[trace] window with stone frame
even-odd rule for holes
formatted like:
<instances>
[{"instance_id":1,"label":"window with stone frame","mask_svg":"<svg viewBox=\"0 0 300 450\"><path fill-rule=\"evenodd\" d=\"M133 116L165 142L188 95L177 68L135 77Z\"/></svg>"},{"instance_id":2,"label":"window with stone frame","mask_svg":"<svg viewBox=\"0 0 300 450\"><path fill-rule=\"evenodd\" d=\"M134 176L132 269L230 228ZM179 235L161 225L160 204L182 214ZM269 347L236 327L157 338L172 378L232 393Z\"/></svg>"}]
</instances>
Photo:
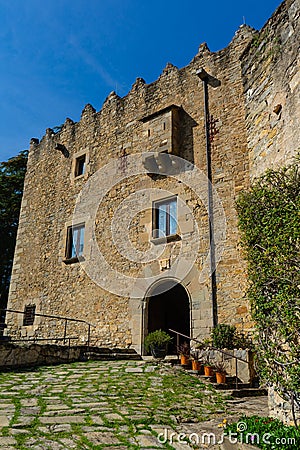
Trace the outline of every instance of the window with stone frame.
<instances>
[{"instance_id":1,"label":"window with stone frame","mask_svg":"<svg viewBox=\"0 0 300 450\"><path fill-rule=\"evenodd\" d=\"M152 208L153 216L152 221L153 225L152 230L152 238L160 238L177 235L177 196L169 198L153 202Z\"/></svg>"},{"instance_id":2,"label":"window with stone frame","mask_svg":"<svg viewBox=\"0 0 300 450\"><path fill-rule=\"evenodd\" d=\"M23 322L23 326L30 326L34 324L35 316L36 305L34 304L30 304L32 305L26 305L24 309Z\"/></svg>"},{"instance_id":3,"label":"window with stone frame","mask_svg":"<svg viewBox=\"0 0 300 450\"><path fill-rule=\"evenodd\" d=\"M77 262L79 258L83 256L84 245L85 223L80 223L82 224L75 225L68 227L67 231L66 254L66 261Z\"/></svg>"},{"instance_id":4,"label":"window with stone frame","mask_svg":"<svg viewBox=\"0 0 300 450\"><path fill-rule=\"evenodd\" d=\"M86 168L86 156L85 154L76 158L75 165L75 174L74 172L75 177L80 177L78 176L84 175Z\"/></svg>"}]
</instances>

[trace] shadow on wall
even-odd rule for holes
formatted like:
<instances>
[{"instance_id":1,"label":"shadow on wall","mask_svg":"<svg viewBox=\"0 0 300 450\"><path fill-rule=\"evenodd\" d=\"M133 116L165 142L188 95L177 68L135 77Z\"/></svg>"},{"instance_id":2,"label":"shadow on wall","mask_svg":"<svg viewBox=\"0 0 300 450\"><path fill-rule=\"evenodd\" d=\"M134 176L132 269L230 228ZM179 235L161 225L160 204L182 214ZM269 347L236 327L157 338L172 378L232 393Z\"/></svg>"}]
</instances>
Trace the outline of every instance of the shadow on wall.
<instances>
[{"instance_id":1,"label":"shadow on wall","mask_svg":"<svg viewBox=\"0 0 300 450\"><path fill-rule=\"evenodd\" d=\"M180 138L180 143L181 151L179 156L185 159L194 165L194 145L193 132L193 128L197 126L198 124L186 111L181 108L180 113L180 123L181 127Z\"/></svg>"}]
</instances>

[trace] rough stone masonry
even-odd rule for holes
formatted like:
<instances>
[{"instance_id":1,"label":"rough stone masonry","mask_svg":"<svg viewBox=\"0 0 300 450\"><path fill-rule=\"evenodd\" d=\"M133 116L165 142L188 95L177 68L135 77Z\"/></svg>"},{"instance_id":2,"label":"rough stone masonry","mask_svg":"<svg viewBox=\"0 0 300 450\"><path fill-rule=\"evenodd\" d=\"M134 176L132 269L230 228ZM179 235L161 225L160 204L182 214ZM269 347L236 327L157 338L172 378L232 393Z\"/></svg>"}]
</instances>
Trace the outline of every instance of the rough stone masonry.
<instances>
[{"instance_id":1,"label":"rough stone masonry","mask_svg":"<svg viewBox=\"0 0 300 450\"><path fill-rule=\"evenodd\" d=\"M150 84L138 77L127 96L120 98L114 91L108 96L99 112L86 104L78 124L67 118L59 133L48 128L40 143L36 138L31 141L10 291L8 309L77 318L92 323L91 340L93 344L114 347L132 347L142 353L144 336L155 327L170 328L201 338L208 336L215 320L236 325L242 331L252 330L252 324L245 295L247 283L245 263L239 245L235 200L241 190L247 189L250 181L269 167L286 164L299 149L299 0L283 2L259 32L243 24L226 48L214 53L203 43L190 64L180 70L168 62L159 79ZM63 336L64 321L35 316L33 320L20 314L7 313L8 334L13 337L48 337ZM209 196L207 180L207 147L211 158L213 237L209 228ZM86 338L86 325L69 323L68 335L79 335L83 342ZM197 74L201 68L207 73L208 112L204 112L205 105L203 83ZM215 286L211 281L210 256L217 258ZM216 244L216 255L210 255L209 250L212 236Z\"/></svg>"}]
</instances>

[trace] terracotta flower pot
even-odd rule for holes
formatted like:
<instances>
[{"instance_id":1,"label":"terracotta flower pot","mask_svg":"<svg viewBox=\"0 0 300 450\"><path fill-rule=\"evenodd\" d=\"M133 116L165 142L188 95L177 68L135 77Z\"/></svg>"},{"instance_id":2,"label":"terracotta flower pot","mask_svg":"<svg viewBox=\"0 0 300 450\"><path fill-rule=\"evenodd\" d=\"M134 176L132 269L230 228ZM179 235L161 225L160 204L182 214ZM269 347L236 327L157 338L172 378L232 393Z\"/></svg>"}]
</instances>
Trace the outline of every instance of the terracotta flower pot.
<instances>
[{"instance_id":1,"label":"terracotta flower pot","mask_svg":"<svg viewBox=\"0 0 300 450\"><path fill-rule=\"evenodd\" d=\"M207 376L213 376L214 374L213 368L210 366L204 366L204 375Z\"/></svg>"},{"instance_id":2,"label":"terracotta flower pot","mask_svg":"<svg viewBox=\"0 0 300 450\"><path fill-rule=\"evenodd\" d=\"M225 384L226 382L226 374L224 373L216 372L216 380L218 384Z\"/></svg>"},{"instance_id":3,"label":"terracotta flower pot","mask_svg":"<svg viewBox=\"0 0 300 450\"><path fill-rule=\"evenodd\" d=\"M189 356L185 355L180 355L181 365L188 365L189 363Z\"/></svg>"},{"instance_id":4,"label":"terracotta flower pot","mask_svg":"<svg viewBox=\"0 0 300 450\"><path fill-rule=\"evenodd\" d=\"M194 360L192 360L192 370L196 371L200 371L201 365L200 361Z\"/></svg>"}]
</instances>

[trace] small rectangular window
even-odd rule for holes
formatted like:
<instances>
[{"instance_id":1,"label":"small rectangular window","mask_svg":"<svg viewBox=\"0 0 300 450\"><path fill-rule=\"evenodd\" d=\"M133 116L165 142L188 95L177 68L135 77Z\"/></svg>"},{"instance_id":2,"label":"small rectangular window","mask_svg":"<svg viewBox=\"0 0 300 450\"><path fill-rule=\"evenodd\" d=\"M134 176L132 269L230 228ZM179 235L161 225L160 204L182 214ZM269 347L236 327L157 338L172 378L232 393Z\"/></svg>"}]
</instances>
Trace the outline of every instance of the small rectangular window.
<instances>
[{"instance_id":1,"label":"small rectangular window","mask_svg":"<svg viewBox=\"0 0 300 450\"><path fill-rule=\"evenodd\" d=\"M26 305L24 309L23 322L23 326L30 326L34 324L35 317L35 313L36 305L32 304L34 305Z\"/></svg>"},{"instance_id":2,"label":"small rectangular window","mask_svg":"<svg viewBox=\"0 0 300 450\"><path fill-rule=\"evenodd\" d=\"M153 238L167 237L168 236L176 235L177 231L177 198L170 198L172 199L167 199L153 203Z\"/></svg>"},{"instance_id":3,"label":"small rectangular window","mask_svg":"<svg viewBox=\"0 0 300 450\"><path fill-rule=\"evenodd\" d=\"M72 226L67 228L67 235L66 256L67 260L74 260L78 261L78 258L83 255L84 243L84 239L85 225L83 224Z\"/></svg>"},{"instance_id":4,"label":"small rectangular window","mask_svg":"<svg viewBox=\"0 0 300 450\"><path fill-rule=\"evenodd\" d=\"M81 157L76 158L75 171L75 177L77 177L82 175L85 173L86 165L86 155L79 156Z\"/></svg>"}]
</instances>

